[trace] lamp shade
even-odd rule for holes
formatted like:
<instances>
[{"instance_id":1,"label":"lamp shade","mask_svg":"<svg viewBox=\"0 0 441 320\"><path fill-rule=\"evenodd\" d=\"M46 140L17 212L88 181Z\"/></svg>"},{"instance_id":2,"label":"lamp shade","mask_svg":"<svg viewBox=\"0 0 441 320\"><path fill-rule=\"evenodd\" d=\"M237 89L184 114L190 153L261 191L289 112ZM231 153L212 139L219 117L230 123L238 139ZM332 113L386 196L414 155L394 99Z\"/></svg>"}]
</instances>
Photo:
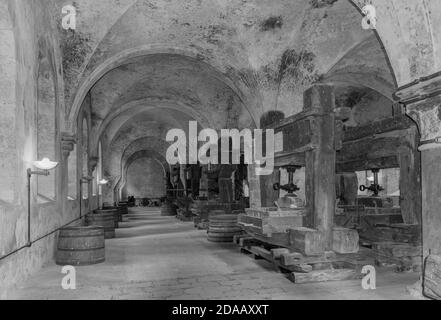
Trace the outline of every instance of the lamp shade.
<instances>
[{"instance_id":1,"label":"lamp shade","mask_svg":"<svg viewBox=\"0 0 441 320\"><path fill-rule=\"evenodd\" d=\"M38 161L33 161L33 165L37 168L41 170L51 170L55 168L58 164L58 162L55 162L48 159L50 158L43 158L42 160Z\"/></svg>"},{"instance_id":2,"label":"lamp shade","mask_svg":"<svg viewBox=\"0 0 441 320\"><path fill-rule=\"evenodd\" d=\"M104 179L102 179L98 181L99 186L100 185L104 185L108 183L108 180Z\"/></svg>"}]
</instances>

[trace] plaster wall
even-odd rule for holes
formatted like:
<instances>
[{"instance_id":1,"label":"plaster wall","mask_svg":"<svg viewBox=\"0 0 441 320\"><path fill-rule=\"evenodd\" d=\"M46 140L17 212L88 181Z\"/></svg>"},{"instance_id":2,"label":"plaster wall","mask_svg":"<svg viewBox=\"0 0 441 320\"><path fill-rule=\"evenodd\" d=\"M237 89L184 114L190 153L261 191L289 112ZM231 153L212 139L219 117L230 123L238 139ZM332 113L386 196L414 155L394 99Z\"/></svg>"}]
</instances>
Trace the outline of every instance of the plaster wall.
<instances>
[{"instance_id":1,"label":"plaster wall","mask_svg":"<svg viewBox=\"0 0 441 320\"><path fill-rule=\"evenodd\" d=\"M141 158L134 161L127 170L127 179L126 188L127 195L132 195L136 198L157 198L165 195L164 171L161 165L157 160L150 158Z\"/></svg>"}]
</instances>

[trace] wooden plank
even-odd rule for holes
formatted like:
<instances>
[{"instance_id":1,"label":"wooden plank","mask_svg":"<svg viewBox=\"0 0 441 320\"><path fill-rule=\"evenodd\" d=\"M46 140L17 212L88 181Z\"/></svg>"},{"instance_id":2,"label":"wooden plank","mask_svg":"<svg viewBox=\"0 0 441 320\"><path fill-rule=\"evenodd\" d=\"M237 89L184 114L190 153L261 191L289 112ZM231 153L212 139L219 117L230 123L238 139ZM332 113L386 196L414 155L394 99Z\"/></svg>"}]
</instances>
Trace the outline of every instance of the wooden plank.
<instances>
[{"instance_id":1,"label":"wooden plank","mask_svg":"<svg viewBox=\"0 0 441 320\"><path fill-rule=\"evenodd\" d=\"M306 283L317 282L332 281L336 281L347 280L356 278L356 271L353 269L344 268L340 269L315 270L306 273L298 272L292 272L289 279L295 283Z\"/></svg>"},{"instance_id":2,"label":"wooden plank","mask_svg":"<svg viewBox=\"0 0 441 320\"><path fill-rule=\"evenodd\" d=\"M302 153L290 152L277 152L275 155L274 164L275 168L276 168L289 165L294 165L305 166L305 156L303 152Z\"/></svg>"},{"instance_id":3,"label":"wooden plank","mask_svg":"<svg viewBox=\"0 0 441 320\"><path fill-rule=\"evenodd\" d=\"M290 250L285 248L275 248L270 250L272 255L273 259L280 259L282 254L289 254L290 252Z\"/></svg>"},{"instance_id":4,"label":"wooden plank","mask_svg":"<svg viewBox=\"0 0 441 320\"><path fill-rule=\"evenodd\" d=\"M294 272L305 273L313 271L313 269L312 265L308 264L295 264L290 266L290 270Z\"/></svg>"},{"instance_id":5,"label":"wooden plank","mask_svg":"<svg viewBox=\"0 0 441 320\"><path fill-rule=\"evenodd\" d=\"M360 232L360 239L366 240L372 242L381 242L388 241L393 242L410 243L416 245L420 244L421 240L421 230L419 225L396 224L392 224L387 226L379 225L367 229Z\"/></svg>"},{"instance_id":6,"label":"wooden plank","mask_svg":"<svg viewBox=\"0 0 441 320\"><path fill-rule=\"evenodd\" d=\"M395 117L376 121L370 123L366 125L348 128L344 131L344 135L343 140L346 141L361 139L360 138L377 134L387 132L406 129L415 126L415 124L408 116L404 115L400 115Z\"/></svg>"},{"instance_id":7,"label":"wooden plank","mask_svg":"<svg viewBox=\"0 0 441 320\"><path fill-rule=\"evenodd\" d=\"M249 237L249 236L247 237L243 237L239 239L239 246L244 247L252 246L261 243L253 237Z\"/></svg>"},{"instance_id":8,"label":"wooden plank","mask_svg":"<svg viewBox=\"0 0 441 320\"><path fill-rule=\"evenodd\" d=\"M283 126L277 126L274 130L275 133L283 132L283 153L292 152L301 152L310 149L314 147L313 142L314 131L312 129L311 118L306 118L295 122L289 123Z\"/></svg>"},{"instance_id":9,"label":"wooden plank","mask_svg":"<svg viewBox=\"0 0 441 320\"><path fill-rule=\"evenodd\" d=\"M416 246L408 244L393 242L385 241L387 242L378 242L372 244L372 249L379 253L389 256L398 258L405 257L422 257L422 250L421 246Z\"/></svg>"},{"instance_id":10,"label":"wooden plank","mask_svg":"<svg viewBox=\"0 0 441 320\"><path fill-rule=\"evenodd\" d=\"M273 260L271 252L261 247L257 246L251 246L249 249L252 253L263 258L264 259L269 261L272 262Z\"/></svg>"},{"instance_id":11,"label":"wooden plank","mask_svg":"<svg viewBox=\"0 0 441 320\"><path fill-rule=\"evenodd\" d=\"M281 254L280 259L281 264L285 266L291 266L297 264L299 264L301 259L303 258L303 255L300 253L293 253L292 252L285 254Z\"/></svg>"},{"instance_id":12,"label":"wooden plank","mask_svg":"<svg viewBox=\"0 0 441 320\"><path fill-rule=\"evenodd\" d=\"M398 149L403 143L403 137L397 133L396 137L385 136L383 137L375 136L377 137L369 137L362 139L343 143L343 146L341 150L337 152L337 163L342 163L370 159L385 158L398 155Z\"/></svg>"},{"instance_id":13,"label":"wooden plank","mask_svg":"<svg viewBox=\"0 0 441 320\"><path fill-rule=\"evenodd\" d=\"M337 154L336 172L339 173L359 171L368 170L378 168L384 168L382 169L391 168L395 168L399 167L398 157L395 155L370 159L361 159L342 162L344 161L339 160L339 154Z\"/></svg>"},{"instance_id":14,"label":"wooden plank","mask_svg":"<svg viewBox=\"0 0 441 320\"><path fill-rule=\"evenodd\" d=\"M251 228L246 227L245 230L249 235L262 242L271 245L281 247L290 248L292 247L290 243L289 237L289 233L288 232L280 233L273 233L269 235L262 235L261 233L257 233L250 229Z\"/></svg>"}]
</instances>

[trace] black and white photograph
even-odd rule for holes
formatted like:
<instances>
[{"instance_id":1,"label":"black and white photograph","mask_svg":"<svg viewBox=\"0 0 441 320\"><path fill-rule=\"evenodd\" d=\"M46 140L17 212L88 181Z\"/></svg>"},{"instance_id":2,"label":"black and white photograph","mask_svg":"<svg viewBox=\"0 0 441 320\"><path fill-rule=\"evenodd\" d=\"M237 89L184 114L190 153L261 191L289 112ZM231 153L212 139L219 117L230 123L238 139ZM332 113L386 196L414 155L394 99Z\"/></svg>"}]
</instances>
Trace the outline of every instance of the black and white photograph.
<instances>
[{"instance_id":1,"label":"black and white photograph","mask_svg":"<svg viewBox=\"0 0 441 320\"><path fill-rule=\"evenodd\" d=\"M158 319L237 318L282 318L294 310L293 300L441 300L441 0L0 0L0 300L139 300L162 314Z\"/></svg>"}]
</instances>

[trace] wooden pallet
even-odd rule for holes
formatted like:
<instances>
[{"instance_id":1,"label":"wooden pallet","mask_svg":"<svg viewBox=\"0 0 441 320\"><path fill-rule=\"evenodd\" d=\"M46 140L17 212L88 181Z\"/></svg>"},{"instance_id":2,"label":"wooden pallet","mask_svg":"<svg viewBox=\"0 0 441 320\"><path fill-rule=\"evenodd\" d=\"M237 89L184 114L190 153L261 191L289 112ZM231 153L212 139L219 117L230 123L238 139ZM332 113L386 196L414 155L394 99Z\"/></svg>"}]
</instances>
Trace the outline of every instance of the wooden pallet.
<instances>
[{"instance_id":1,"label":"wooden pallet","mask_svg":"<svg viewBox=\"0 0 441 320\"><path fill-rule=\"evenodd\" d=\"M373 264L373 258L362 253L340 255L331 251L319 256L305 256L298 252L293 252L287 248L279 247L264 242L248 235L235 236L233 241L237 244L241 252L252 255L256 259L263 259L270 263L276 271L280 272L287 273L290 280L296 283L300 283L344 280L361 278L361 270L364 265Z\"/></svg>"}]
</instances>

